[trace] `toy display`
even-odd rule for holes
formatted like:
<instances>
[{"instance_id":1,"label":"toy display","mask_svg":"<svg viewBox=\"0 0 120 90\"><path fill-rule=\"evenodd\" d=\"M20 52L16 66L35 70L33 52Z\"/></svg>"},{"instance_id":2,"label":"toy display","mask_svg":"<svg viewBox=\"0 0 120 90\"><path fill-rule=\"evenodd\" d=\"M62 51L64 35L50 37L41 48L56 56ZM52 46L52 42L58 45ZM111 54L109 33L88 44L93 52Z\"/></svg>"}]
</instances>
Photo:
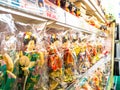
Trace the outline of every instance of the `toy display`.
<instances>
[{"instance_id":1,"label":"toy display","mask_svg":"<svg viewBox=\"0 0 120 90\"><path fill-rule=\"evenodd\" d=\"M76 9L75 5L73 5L70 1L70 4L68 8L69 8L69 10L72 15L77 15L75 13L75 9Z\"/></svg>"},{"instance_id":2,"label":"toy display","mask_svg":"<svg viewBox=\"0 0 120 90\"><path fill-rule=\"evenodd\" d=\"M74 68L75 70L74 66L75 62L75 58L74 58L72 50L71 50L69 37L66 35L66 36L62 38L63 46L64 54L63 59L65 72L64 70L65 78L66 79L64 79L66 83L67 81L68 85L69 83L73 82L74 78Z\"/></svg>"},{"instance_id":3,"label":"toy display","mask_svg":"<svg viewBox=\"0 0 120 90\"><path fill-rule=\"evenodd\" d=\"M109 54L109 49L106 49L107 46L105 45L106 39L103 37L98 36L93 34L89 34L78 31L70 30L66 31L52 30L53 29L48 30L48 28L45 28L45 30L38 31L39 25L34 25L15 22L10 19L10 16L5 15L0 17L0 23L1 21L0 28L1 26L4 30L0 30L0 36L1 34L0 41L0 89L5 90L9 89L10 90L66 90L71 84L75 83L78 78L84 74L89 70L101 60L101 58L107 57ZM103 63L103 68L99 67L94 69L94 72L87 74L91 76L89 78L87 75L87 79L85 84L82 84L82 86L76 87L75 86L76 90L104 90L102 89L106 87L105 83L107 82L107 77L110 70L110 67L111 63L106 62L108 63ZM6 18L7 16L7 19L3 20L4 16Z\"/></svg>"},{"instance_id":4,"label":"toy display","mask_svg":"<svg viewBox=\"0 0 120 90\"><path fill-rule=\"evenodd\" d=\"M110 72L106 72L105 67L106 69L106 65L110 67L109 60L107 63L103 64L102 63L102 68L100 67L96 68L95 71L93 71L92 75L88 74L87 77L88 78L82 78L87 80L82 80L81 83L81 87L77 86L79 87L76 87L76 90L102 90L106 89L106 87L107 83L106 85L108 78ZM107 70L110 70L110 68L107 68Z\"/></svg>"},{"instance_id":5,"label":"toy display","mask_svg":"<svg viewBox=\"0 0 120 90\"><path fill-rule=\"evenodd\" d=\"M46 51L40 48L40 46L38 47L39 44L38 43L38 37L36 38L32 32L24 32L23 35L23 40L22 40L24 45L23 50L19 52L21 53L20 56L18 67L19 67L18 82L18 89L20 90L24 90L43 89L47 88L47 86L45 82L47 82L47 78L45 77L46 71L46 60L45 62ZM42 46L42 41L41 44ZM38 44L37 46L36 43ZM44 72L42 71L45 70Z\"/></svg>"},{"instance_id":6,"label":"toy display","mask_svg":"<svg viewBox=\"0 0 120 90\"><path fill-rule=\"evenodd\" d=\"M70 3L69 0L60 0L61 5L60 3L61 7L62 8L68 12L70 12L69 7Z\"/></svg>"},{"instance_id":7,"label":"toy display","mask_svg":"<svg viewBox=\"0 0 120 90\"><path fill-rule=\"evenodd\" d=\"M0 16L0 22L2 22L1 25L2 29L0 29L0 36L1 34L0 41L0 89L5 90L9 89L10 90L14 90L15 86L16 78L16 73L14 68L15 68L16 52L16 39L14 33L15 35L14 22L12 20L12 16L10 15L4 15L4 14Z\"/></svg>"},{"instance_id":8,"label":"toy display","mask_svg":"<svg viewBox=\"0 0 120 90\"><path fill-rule=\"evenodd\" d=\"M61 44L60 43L59 40L54 33L52 36L51 34L50 40L50 44L47 51L48 51L48 70L49 82L49 86L50 90L58 89L62 88L61 83L63 79L63 72L62 68L63 64L62 63L62 59L59 53L59 49L57 45Z\"/></svg>"}]
</instances>

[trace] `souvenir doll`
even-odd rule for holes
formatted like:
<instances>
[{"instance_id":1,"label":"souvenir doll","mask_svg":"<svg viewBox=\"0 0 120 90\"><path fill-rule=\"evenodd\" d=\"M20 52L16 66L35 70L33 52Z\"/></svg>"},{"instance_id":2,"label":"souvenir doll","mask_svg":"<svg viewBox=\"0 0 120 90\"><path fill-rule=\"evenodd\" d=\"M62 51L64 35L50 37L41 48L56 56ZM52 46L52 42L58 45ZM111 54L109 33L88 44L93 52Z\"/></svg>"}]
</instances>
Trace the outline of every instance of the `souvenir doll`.
<instances>
[{"instance_id":1,"label":"souvenir doll","mask_svg":"<svg viewBox=\"0 0 120 90\"><path fill-rule=\"evenodd\" d=\"M59 39L55 37L57 36L54 34L52 34L50 38L50 46L48 48L48 68L49 82L49 88L50 90L54 90L61 89L62 88L61 84L63 79L62 64L62 60L60 54L59 55L59 50L58 46L61 45L59 43Z\"/></svg>"},{"instance_id":2,"label":"souvenir doll","mask_svg":"<svg viewBox=\"0 0 120 90\"><path fill-rule=\"evenodd\" d=\"M73 33L71 37L72 43L70 48L72 49L73 57L75 59L74 63L75 61L74 65L75 63L75 67L76 69L74 70L77 70L77 73L75 74L79 73L79 68L78 68L80 64L80 60L77 58L79 58L79 54L81 50L80 44L78 42L78 33L74 34Z\"/></svg>"},{"instance_id":3,"label":"souvenir doll","mask_svg":"<svg viewBox=\"0 0 120 90\"><path fill-rule=\"evenodd\" d=\"M74 59L75 59L73 55L72 49L70 47L70 43L69 38L66 34L62 39L63 45L62 45L64 52L63 58L64 66L64 71L65 76L64 79L65 77L64 81L69 85L72 81L73 83L74 77L74 63L75 63Z\"/></svg>"},{"instance_id":4,"label":"souvenir doll","mask_svg":"<svg viewBox=\"0 0 120 90\"><path fill-rule=\"evenodd\" d=\"M35 47L36 41L35 35L34 37L31 32L26 32L24 35L24 39L23 41L25 48L23 52L22 51L20 56L19 63L19 68L18 81L19 79L18 84L18 89L21 90L32 90L40 88L37 86L35 85L37 85L41 75L41 70L42 72L41 68L44 63L44 54L41 52L37 52L36 49L36 45Z\"/></svg>"},{"instance_id":5,"label":"souvenir doll","mask_svg":"<svg viewBox=\"0 0 120 90\"><path fill-rule=\"evenodd\" d=\"M59 8L60 6L60 0L56 0L56 4Z\"/></svg>"},{"instance_id":6,"label":"souvenir doll","mask_svg":"<svg viewBox=\"0 0 120 90\"><path fill-rule=\"evenodd\" d=\"M6 53L5 54L4 53L2 57L1 55L0 66L0 89L7 90L14 90L14 88L15 90L14 85L16 78L15 74L13 74L14 65L12 60L10 56Z\"/></svg>"},{"instance_id":7,"label":"souvenir doll","mask_svg":"<svg viewBox=\"0 0 120 90\"><path fill-rule=\"evenodd\" d=\"M9 32L3 32L1 38L2 36L1 47L1 51L0 49L1 53L1 59L0 60L4 62L5 62L4 65L2 63L3 66L1 66L1 69L3 70L2 67L5 67L3 68L5 69L6 66L6 70L3 71L6 72L4 73L5 75L5 79L4 77L5 81L4 88L6 90L6 89L13 90L15 89L15 86L16 82L15 84L16 80L15 69L15 64L14 66L15 62L16 52L15 53L16 47L16 43L15 39L16 39L14 35L10 35L12 34Z\"/></svg>"},{"instance_id":8,"label":"souvenir doll","mask_svg":"<svg viewBox=\"0 0 120 90\"><path fill-rule=\"evenodd\" d=\"M97 46L94 45L92 50L91 54L93 58L92 57L91 63L94 64L100 59L99 56L98 52L97 51Z\"/></svg>"},{"instance_id":9,"label":"souvenir doll","mask_svg":"<svg viewBox=\"0 0 120 90\"><path fill-rule=\"evenodd\" d=\"M76 67L79 67L79 73L84 73L90 66L90 64L86 55L86 38L84 38L80 43L80 48L81 48L79 53L78 56L78 62L80 63L76 63L79 65Z\"/></svg>"},{"instance_id":10,"label":"souvenir doll","mask_svg":"<svg viewBox=\"0 0 120 90\"><path fill-rule=\"evenodd\" d=\"M98 75L96 74L98 74L97 69L94 73L93 79L91 80L93 80L94 90L101 90L101 87L99 86L101 82L100 83L100 79Z\"/></svg>"},{"instance_id":11,"label":"souvenir doll","mask_svg":"<svg viewBox=\"0 0 120 90\"><path fill-rule=\"evenodd\" d=\"M76 10L75 6L75 4L74 6L71 2L69 6L70 7L68 7L70 12L72 15L76 15L75 12L75 8Z\"/></svg>"},{"instance_id":12,"label":"souvenir doll","mask_svg":"<svg viewBox=\"0 0 120 90\"><path fill-rule=\"evenodd\" d=\"M76 16L79 17L80 15L80 9L76 7L74 11Z\"/></svg>"},{"instance_id":13,"label":"souvenir doll","mask_svg":"<svg viewBox=\"0 0 120 90\"><path fill-rule=\"evenodd\" d=\"M87 50L86 51L87 57L90 63L92 64L96 63L96 61L97 57L95 57L97 54L96 48L95 44L94 46L92 42L88 42L87 45Z\"/></svg>"},{"instance_id":14,"label":"souvenir doll","mask_svg":"<svg viewBox=\"0 0 120 90\"><path fill-rule=\"evenodd\" d=\"M60 2L61 8L62 8L68 12L71 12L69 11L69 7L70 3L69 0L60 0Z\"/></svg>"}]
</instances>

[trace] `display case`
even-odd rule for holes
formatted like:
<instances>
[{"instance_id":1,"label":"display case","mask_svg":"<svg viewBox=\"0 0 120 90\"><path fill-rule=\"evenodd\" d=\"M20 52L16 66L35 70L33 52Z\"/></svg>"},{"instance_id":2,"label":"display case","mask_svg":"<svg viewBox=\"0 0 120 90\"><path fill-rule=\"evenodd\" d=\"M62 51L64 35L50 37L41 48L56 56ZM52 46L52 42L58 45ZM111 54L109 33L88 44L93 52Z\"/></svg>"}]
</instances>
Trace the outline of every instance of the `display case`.
<instances>
[{"instance_id":1,"label":"display case","mask_svg":"<svg viewBox=\"0 0 120 90\"><path fill-rule=\"evenodd\" d=\"M44 0L44 4L43 7L39 7L37 0L23 1L25 0L19 0L19 2L11 0L8 3L8 0L2 0L0 3L0 35L3 37L0 37L0 70L4 75L0 77L0 89L19 90L28 90L32 89L36 90L40 89L41 90L56 90L60 89L65 90L81 90L87 88L91 88L91 90L98 90L96 89L105 90L109 90L107 86L110 82L112 77L113 71L113 44L112 46L113 40L113 34L105 32L94 27L90 25L81 17L77 17L56 6L48 0ZM113 32L114 28L111 28L107 31ZM2 77L6 75L6 79Z\"/></svg>"}]
</instances>

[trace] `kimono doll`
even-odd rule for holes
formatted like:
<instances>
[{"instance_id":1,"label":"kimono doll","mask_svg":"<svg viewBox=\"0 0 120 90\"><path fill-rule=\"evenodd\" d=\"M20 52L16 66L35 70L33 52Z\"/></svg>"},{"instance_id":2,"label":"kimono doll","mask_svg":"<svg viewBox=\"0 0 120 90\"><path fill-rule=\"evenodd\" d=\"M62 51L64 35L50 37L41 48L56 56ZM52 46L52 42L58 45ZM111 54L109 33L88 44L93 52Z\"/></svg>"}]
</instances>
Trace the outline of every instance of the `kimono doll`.
<instances>
[{"instance_id":1,"label":"kimono doll","mask_svg":"<svg viewBox=\"0 0 120 90\"><path fill-rule=\"evenodd\" d=\"M70 3L69 0L60 0L61 9L62 7L65 11L70 12L69 7Z\"/></svg>"},{"instance_id":2,"label":"kimono doll","mask_svg":"<svg viewBox=\"0 0 120 90\"><path fill-rule=\"evenodd\" d=\"M36 49L35 45L36 43L36 39L32 34L31 32L26 32L24 36L24 40L23 41L25 48L26 49L22 52L21 53L19 61L19 70L18 79L19 77L18 81L19 79L18 84L18 90L32 90L40 88L37 86L35 85L37 85L41 75L41 70L42 72L41 68L44 63L44 56L42 52L41 53L36 51L35 49Z\"/></svg>"},{"instance_id":3,"label":"kimono doll","mask_svg":"<svg viewBox=\"0 0 120 90\"><path fill-rule=\"evenodd\" d=\"M80 17L81 13L80 14L80 9L78 8L76 8L75 12L77 17Z\"/></svg>"},{"instance_id":4,"label":"kimono doll","mask_svg":"<svg viewBox=\"0 0 120 90\"><path fill-rule=\"evenodd\" d=\"M101 81L99 77L102 77L97 75L98 73L99 72L95 71L92 79L93 80L93 84L94 88L93 86L94 90L102 90L100 86L100 82L101 84L100 80Z\"/></svg>"},{"instance_id":5,"label":"kimono doll","mask_svg":"<svg viewBox=\"0 0 120 90\"><path fill-rule=\"evenodd\" d=\"M62 45L64 52L63 56L64 68L64 76L65 74L64 80L67 84L68 85L74 81L74 66L75 60L74 59L76 58L74 58L72 50L71 51L70 47L69 43L70 45L69 38L66 36L65 35L62 39L63 45Z\"/></svg>"},{"instance_id":6,"label":"kimono doll","mask_svg":"<svg viewBox=\"0 0 120 90\"><path fill-rule=\"evenodd\" d=\"M96 63L96 62L98 59L97 55L97 51L96 46L89 42L87 45L87 47L86 51L87 57L89 61L91 64L91 65Z\"/></svg>"},{"instance_id":7,"label":"kimono doll","mask_svg":"<svg viewBox=\"0 0 120 90\"><path fill-rule=\"evenodd\" d=\"M80 64L78 59L80 51L81 50L80 45L78 41L78 36L76 32L76 34L72 34L71 38L72 36L71 40L72 40L70 48L72 49L73 57L75 61L74 62L75 66L76 70L75 68L76 71L75 71L77 75L79 71L79 68L78 68Z\"/></svg>"},{"instance_id":8,"label":"kimono doll","mask_svg":"<svg viewBox=\"0 0 120 90\"><path fill-rule=\"evenodd\" d=\"M14 67L13 61L12 61L11 57L7 54L6 53L2 55L0 61L0 89L5 90L15 90L14 86L16 78L15 74L13 73Z\"/></svg>"},{"instance_id":9,"label":"kimono doll","mask_svg":"<svg viewBox=\"0 0 120 90\"><path fill-rule=\"evenodd\" d=\"M68 9L69 7L69 10L71 14L76 16L75 11L76 8L75 5L74 5L71 3L70 2Z\"/></svg>"},{"instance_id":10,"label":"kimono doll","mask_svg":"<svg viewBox=\"0 0 120 90\"><path fill-rule=\"evenodd\" d=\"M84 73L90 66L90 64L88 60L87 55L86 48L87 50L86 44L86 40L84 38L83 41L80 42L80 46L78 47L80 47L80 51L77 57L78 60L77 65L77 66L79 69L78 68L79 73Z\"/></svg>"},{"instance_id":11,"label":"kimono doll","mask_svg":"<svg viewBox=\"0 0 120 90\"><path fill-rule=\"evenodd\" d=\"M63 76L62 65L62 61L61 57L59 53L59 48L56 46L60 45L59 43L59 39L55 37L57 36L54 34L52 36L51 34L50 41L50 45L47 50L48 52L48 62L47 66L48 64L48 69L49 83L49 90L55 90L63 88L62 87L61 82L62 84ZM58 42L58 45L57 44Z\"/></svg>"}]
</instances>

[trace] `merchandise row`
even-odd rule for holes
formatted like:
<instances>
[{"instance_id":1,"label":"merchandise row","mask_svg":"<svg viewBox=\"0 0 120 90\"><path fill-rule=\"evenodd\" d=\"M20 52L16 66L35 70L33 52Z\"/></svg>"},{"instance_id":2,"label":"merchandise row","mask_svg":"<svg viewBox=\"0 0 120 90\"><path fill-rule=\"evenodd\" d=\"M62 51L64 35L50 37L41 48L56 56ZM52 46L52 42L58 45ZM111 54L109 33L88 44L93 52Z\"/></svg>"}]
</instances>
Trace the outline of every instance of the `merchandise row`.
<instances>
[{"instance_id":1,"label":"merchandise row","mask_svg":"<svg viewBox=\"0 0 120 90\"><path fill-rule=\"evenodd\" d=\"M83 89L88 90L107 90L107 86L109 81L109 77L111 72L111 63L110 59L111 61L109 54L108 56L103 58L90 68L87 72L82 75L82 78L78 78L74 84L67 88L69 89L66 90L85 90Z\"/></svg>"},{"instance_id":2,"label":"merchandise row","mask_svg":"<svg viewBox=\"0 0 120 90\"><path fill-rule=\"evenodd\" d=\"M41 30L41 25L37 24L26 24L19 22L15 22L11 15L7 14L2 14L0 17L0 55L0 89L7 90L38 90L66 90L72 83L76 81L78 75L79 76L84 74L82 73L85 73L102 58L108 56L111 50L111 44L112 43L108 42L107 38L98 36L94 34L87 34L82 32L71 30L57 30L50 28L47 27ZM95 72L101 73L99 72L103 73L104 70L99 70Z\"/></svg>"},{"instance_id":3,"label":"merchandise row","mask_svg":"<svg viewBox=\"0 0 120 90\"><path fill-rule=\"evenodd\" d=\"M45 21L46 19L46 21L50 19L51 20L60 22L66 25L78 28L81 28L86 29L90 31L99 31L96 29L101 29L102 26L106 27L106 25L102 23L99 22L95 16L86 16L88 15L77 17L73 15L74 14L75 14L74 12L76 12L76 11L71 11L71 10L76 10L71 3L70 6L69 5L70 2L67 2L70 0L66 1L68 0L57 0L62 2L60 3L63 3L62 8L59 7L55 5L48 0L42 0L43 6L39 6L39 0L27 0L29 1L23 0L17 0L19 1L11 0L3 0L1 1L0 2L0 6L3 6L0 9L2 11L11 13L16 15L16 14L18 15L19 13L19 15L24 12L25 13L29 14L30 15L36 16L42 19L41 20L41 21ZM70 11L70 12L73 13L73 14L71 14L68 12L66 11ZM104 31L106 31L108 30L104 28ZM3 8L4 6L5 8L5 9ZM78 13L79 13L78 11L76 14ZM25 16L23 15L22 15L23 17ZM68 9L70 8L70 10ZM63 8L65 9L62 9ZM14 11L11 11L12 10Z\"/></svg>"}]
</instances>

